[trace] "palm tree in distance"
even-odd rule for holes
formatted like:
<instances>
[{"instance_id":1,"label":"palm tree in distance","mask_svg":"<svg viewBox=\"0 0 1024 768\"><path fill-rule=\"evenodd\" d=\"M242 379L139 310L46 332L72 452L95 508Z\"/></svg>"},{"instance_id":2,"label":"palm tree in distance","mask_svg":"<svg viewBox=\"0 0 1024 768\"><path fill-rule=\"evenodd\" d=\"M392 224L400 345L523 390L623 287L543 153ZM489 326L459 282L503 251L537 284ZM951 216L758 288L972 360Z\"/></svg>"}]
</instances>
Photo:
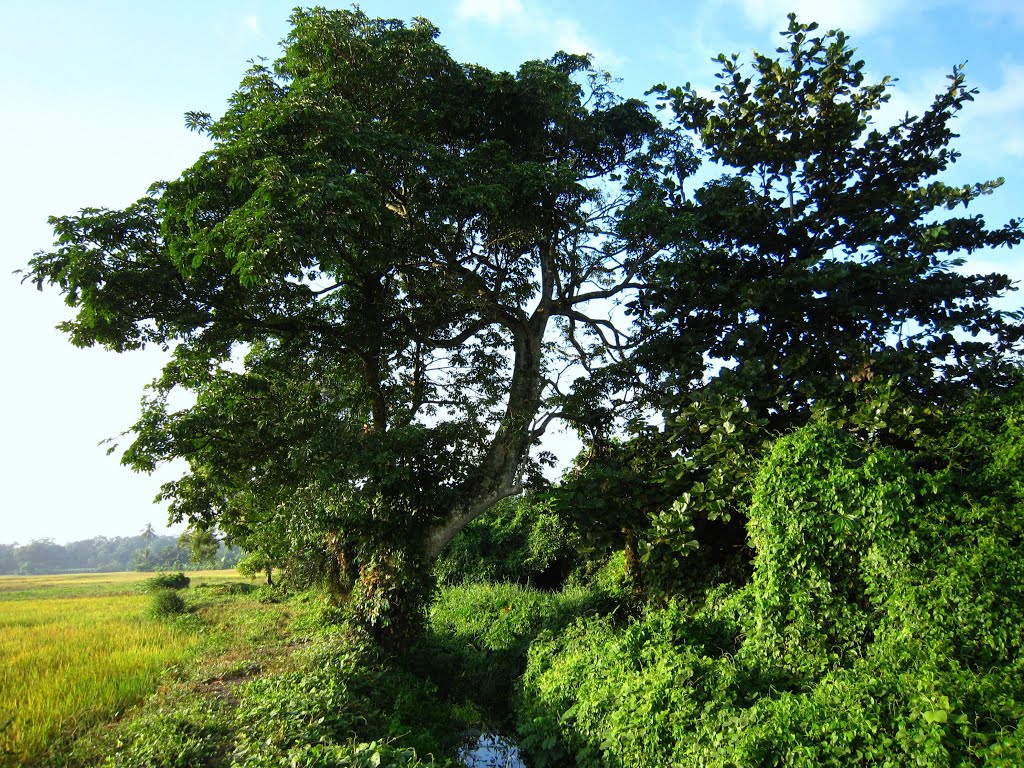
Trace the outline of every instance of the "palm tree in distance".
<instances>
[{"instance_id":1,"label":"palm tree in distance","mask_svg":"<svg viewBox=\"0 0 1024 768\"><path fill-rule=\"evenodd\" d=\"M151 523L147 523L139 535L143 537L146 543L146 547L144 552L143 561L147 570L151 560L151 543L157 534Z\"/></svg>"},{"instance_id":2,"label":"palm tree in distance","mask_svg":"<svg viewBox=\"0 0 1024 768\"><path fill-rule=\"evenodd\" d=\"M140 534L146 540L146 550L147 558L150 553L150 547L152 539L156 536L155 530L151 524L152 523L147 523Z\"/></svg>"}]
</instances>

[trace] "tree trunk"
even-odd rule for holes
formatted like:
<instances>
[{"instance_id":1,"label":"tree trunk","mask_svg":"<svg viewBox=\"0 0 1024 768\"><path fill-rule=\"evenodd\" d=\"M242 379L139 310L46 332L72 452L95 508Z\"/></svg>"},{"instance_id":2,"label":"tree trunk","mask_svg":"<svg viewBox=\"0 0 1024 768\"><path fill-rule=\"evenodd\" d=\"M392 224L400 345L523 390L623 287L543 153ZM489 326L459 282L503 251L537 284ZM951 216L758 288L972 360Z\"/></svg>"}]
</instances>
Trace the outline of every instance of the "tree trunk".
<instances>
[{"instance_id":1,"label":"tree trunk","mask_svg":"<svg viewBox=\"0 0 1024 768\"><path fill-rule=\"evenodd\" d=\"M641 596L645 591L644 579L640 564L639 555L637 549L637 538L634 530L625 527L622 532L624 536L624 582L634 596Z\"/></svg>"},{"instance_id":2,"label":"tree trunk","mask_svg":"<svg viewBox=\"0 0 1024 768\"><path fill-rule=\"evenodd\" d=\"M425 536L423 549L427 559L434 560L455 536L470 522L501 500L520 492L519 471L534 439L531 428L540 407L542 386L542 355L541 346L547 319L545 312L538 310L531 319L514 329L514 363L505 413L483 461L464 492L463 500L444 521L432 527Z\"/></svg>"}]
</instances>

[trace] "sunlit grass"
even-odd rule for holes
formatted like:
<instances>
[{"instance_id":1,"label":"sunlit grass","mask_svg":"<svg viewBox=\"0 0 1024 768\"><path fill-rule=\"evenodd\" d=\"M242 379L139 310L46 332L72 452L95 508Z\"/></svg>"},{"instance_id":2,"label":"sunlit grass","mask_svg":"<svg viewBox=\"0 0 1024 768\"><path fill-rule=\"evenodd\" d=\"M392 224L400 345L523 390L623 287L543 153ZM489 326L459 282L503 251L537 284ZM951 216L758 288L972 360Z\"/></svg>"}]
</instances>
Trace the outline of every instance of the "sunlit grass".
<instances>
[{"instance_id":1,"label":"sunlit grass","mask_svg":"<svg viewBox=\"0 0 1024 768\"><path fill-rule=\"evenodd\" d=\"M12 575L0 576L0 601L35 599L42 597L68 597L82 595L114 594L132 592L143 582L155 574L146 572L115 572L111 573L99 573L26 576ZM216 583L239 580L239 575L235 569L220 570L190 571L186 573L192 580L192 586L207 583Z\"/></svg>"},{"instance_id":2,"label":"sunlit grass","mask_svg":"<svg viewBox=\"0 0 1024 768\"><path fill-rule=\"evenodd\" d=\"M66 737L84 727L112 717L151 694L166 669L185 660L198 647L202 636L177 623L153 620L145 615L151 598L137 591L137 585L151 574L91 574L76 576L4 577L0 584L0 764L17 765L34 755L42 755L56 737ZM191 574L194 584L238 579L234 571ZM66 596L83 591L91 594Z\"/></svg>"}]
</instances>

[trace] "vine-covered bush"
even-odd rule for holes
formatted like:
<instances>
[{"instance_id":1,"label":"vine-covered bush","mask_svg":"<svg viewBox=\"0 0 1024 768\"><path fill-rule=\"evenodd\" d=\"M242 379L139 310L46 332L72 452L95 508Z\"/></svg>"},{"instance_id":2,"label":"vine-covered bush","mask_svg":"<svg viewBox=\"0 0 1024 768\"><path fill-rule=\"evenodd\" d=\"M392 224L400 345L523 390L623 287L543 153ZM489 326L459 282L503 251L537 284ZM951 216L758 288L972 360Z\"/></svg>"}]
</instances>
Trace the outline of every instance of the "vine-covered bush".
<instances>
[{"instance_id":1,"label":"vine-covered bush","mask_svg":"<svg viewBox=\"0 0 1024 768\"><path fill-rule=\"evenodd\" d=\"M814 424L777 443L757 478L748 521L749 542L757 553L750 590L754 613L746 629L745 654L755 661L777 663L799 675L814 675L860 657L876 626L894 582L905 579L905 569L915 543L909 528L915 500L914 480L905 458L887 449L868 450L845 433L825 424Z\"/></svg>"},{"instance_id":2,"label":"vine-covered bush","mask_svg":"<svg viewBox=\"0 0 1024 768\"><path fill-rule=\"evenodd\" d=\"M1024 519L1020 480L1024 409L1012 401L983 407L984 418L970 406L942 421L942 430L899 452L818 422L778 440L756 477L748 515L750 540L756 552L753 578L745 587L712 589L703 602L669 605L620 630L608 621L581 623L532 647L519 695L518 720L522 745L537 766L728 766L969 765L1016 766L1024 764L1024 738L1017 727L1024 716Z\"/></svg>"},{"instance_id":3,"label":"vine-covered bush","mask_svg":"<svg viewBox=\"0 0 1024 768\"><path fill-rule=\"evenodd\" d=\"M579 558L579 544L570 528L561 518L527 496L501 501L485 515L469 524L449 545L435 563L434 572L440 585L455 585L463 582L500 581L551 589L561 587Z\"/></svg>"},{"instance_id":4,"label":"vine-covered bush","mask_svg":"<svg viewBox=\"0 0 1024 768\"><path fill-rule=\"evenodd\" d=\"M359 574L348 598L345 610L349 620L366 631L378 642L396 651L405 650L421 632L428 596L433 585L430 572L419 563L417 559L401 549L381 547L378 552L371 552L361 565Z\"/></svg>"},{"instance_id":5,"label":"vine-covered bush","mask_svg":"<svg viewBox=\"0 0 1024 768\"><path fill-rule=\"evenodd\" d=\"M527 650L538 635L559 633L580 615L594 615L603 606L601 596L592 590L568 589L559 592L548 592L508 583L466 583L439 590L431 607L425 636L413 655L413 663L419 665L418 671L436 681L450 699L457 702L471 701L475 706L500 719L508 715L509 697L515 682L525 668Z\"/></svg>"}]
</instances>

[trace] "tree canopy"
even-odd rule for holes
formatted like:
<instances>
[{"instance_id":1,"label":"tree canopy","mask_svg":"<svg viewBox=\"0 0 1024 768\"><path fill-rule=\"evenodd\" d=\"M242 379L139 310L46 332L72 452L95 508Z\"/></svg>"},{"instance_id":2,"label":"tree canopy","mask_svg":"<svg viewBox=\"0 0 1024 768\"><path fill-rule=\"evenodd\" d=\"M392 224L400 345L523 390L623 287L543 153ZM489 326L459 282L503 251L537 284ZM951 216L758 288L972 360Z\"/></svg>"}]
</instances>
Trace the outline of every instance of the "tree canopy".
<instances>
[{"instance_id":1,"label":"tree canopy","mask_svg":"<svg viewBox=\"0 0 1024 768\"><path fill-rule=\"evenodd\" d=\"M879 126L874 119L889 97L890 78L868 83L864 65L841 30L816 35L817 24L802 25L791 15L779 59L755 53L750 66L722 54L714 99L703 96L690 86L656 89L678 126L693 134L701 152L725 173L699 187L689 200L677 191L683 180L668 179L674 207L663 236L668 247L641 314L648 347L641 361L661 376L659 394L674 401L697 386L725 394L740 394L758 413L805 412L807 405L859 380L894 377L932 399L978 384L986 373L997 380L1022 338L1021 313L994 310L990 301L1012 289L1007 276L964 274L964 257L980 249L1018 245L1022 236L1020 219L990 229L979 213L950 213L1001 186L1002 180L950 186L940 177L957 159L952 122L977 92L967 87L962 69L954 68L947 87L920 116L907 115L892 127Z\"/></svg>"}]
</instances>

